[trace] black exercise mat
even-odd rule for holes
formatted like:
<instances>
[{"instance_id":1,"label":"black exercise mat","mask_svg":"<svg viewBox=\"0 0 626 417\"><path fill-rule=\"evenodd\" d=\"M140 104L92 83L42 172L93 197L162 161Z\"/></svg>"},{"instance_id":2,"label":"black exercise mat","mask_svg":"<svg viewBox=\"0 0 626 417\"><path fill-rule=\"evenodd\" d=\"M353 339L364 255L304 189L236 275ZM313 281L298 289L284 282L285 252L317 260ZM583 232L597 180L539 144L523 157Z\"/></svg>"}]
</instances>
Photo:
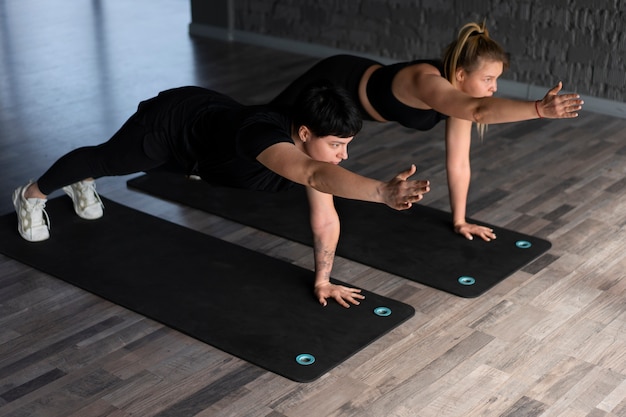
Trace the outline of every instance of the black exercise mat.
<instances>
[{"instance_id":1,"label":"black exercise mat","mask_svg":"<svg viewBox=\"0 0 626 417\"><path fill-rule=\"evenodd\" d=\"M415 310L409 305L363 290L366 298L360 305L345 309L330 299L327 307L322 307L313 295L313 272L132 209L104 198L105 214L102 219L91 221L84 220L75 215L69 197L63 196L48 201L47 209L52 225L50 240L34 243L25 241L18 235L16 216L13 212L0 217L0 252L17 260L187 334L224 351L275 373L299 382L306 382L314 380L412 316Z\"/></svg>"},{"instance_id":2,"label":"black exercise mat","mask_svg":"<svg viewBox=\"0 0 626 417\"><path fill-rule=\"evenodd\" d=\"M498 239L487 243L480 239L468 240L453 232L449 213L418 204L406 211L397 211L380 204L335 198L335 204L341 220L341 235L337 251L338 255L411 280L463 297L477 297L539 256L552 246L548 241L480 222L494 229ZM129 187L193 207L311 246L312 240L308 217L308 205L303 187L298 186L286 193L268 193L211 186L201 180L189 180L185 176L159 172L134 178L128 181Z\"/></svg>"}]
</instances>

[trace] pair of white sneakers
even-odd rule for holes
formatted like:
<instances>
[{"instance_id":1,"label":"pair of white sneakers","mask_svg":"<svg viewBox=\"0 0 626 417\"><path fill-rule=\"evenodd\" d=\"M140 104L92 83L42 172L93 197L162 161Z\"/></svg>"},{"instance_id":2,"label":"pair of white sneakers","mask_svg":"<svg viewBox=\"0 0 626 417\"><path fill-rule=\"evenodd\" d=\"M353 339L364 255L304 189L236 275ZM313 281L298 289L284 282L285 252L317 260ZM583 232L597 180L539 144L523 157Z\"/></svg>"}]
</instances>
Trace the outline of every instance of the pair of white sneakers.
<instances>
[{"instance_id":1,"label":"pair of white sneakers","mask_svg":"<svg viewBox=\"0 0 626 417\"><path fill-rule=\"evenodd\" d=\"M29 183L16 189L13 194L13 202L18 218L18 230L21 236L27 241L36 242L45 240L49 238L50 222L45 207L47 199L33 198L24 198L24 192L31 183ZM90 220L102 218L104 206L96 190L95 181L82 181L63 187L63 191L72 199L75 212L79 217Z\"/></svg>"}]
</instances>

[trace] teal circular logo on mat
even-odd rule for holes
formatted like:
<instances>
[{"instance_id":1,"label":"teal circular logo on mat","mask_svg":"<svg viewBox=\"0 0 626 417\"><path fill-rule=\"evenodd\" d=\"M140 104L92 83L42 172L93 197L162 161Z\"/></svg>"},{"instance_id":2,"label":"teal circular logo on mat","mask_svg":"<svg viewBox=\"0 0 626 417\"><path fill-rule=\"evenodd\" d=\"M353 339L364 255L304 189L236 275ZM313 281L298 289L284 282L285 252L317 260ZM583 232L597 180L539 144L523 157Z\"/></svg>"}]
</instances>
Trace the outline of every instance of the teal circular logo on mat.
<instances>
[{"instance_id":1,"label":"teal circular logo on mat","mask_svg":"<svg viewBox=\"0 0 626 417\"><path fill-rule=\"evenodd\" d=\"M309 354L299 354L296 358L296 362L301 365L310 365L314 363L315 362L315 358L313 355Z\"/></svg>"},{"instance_id":2,"label":"teal circular logo on mat","mask_svg":"<svg viewBox=\"0 0 626 417\"><path fill-rule=\"evenodd\" d=\"M530 242L521 240L516 242L516 246L519 248L524 249L530 248L532 245Z\"/></svg>"},{"instance_id":3,"label":"teal circular logo on mat","mask_svg":"<svg viewBox=\"0 0 626 417\"><path fill-rule=\"evenodd\" d=\"M390 309L386 307L378 307L374 309L374 313L379 316L383 317L390 316L391 314L391 309Z\"/></svg>"},{"instance_id":4,"label":"teal circular logo on mat","mask_svg":"<svg viewBox=\"0 0 626 417\"><path fill-rule=\"evenodd\" d=\"M458 278L458 282L463 285L472 285L476 282L474 278L469 276L462 276Z\"/></svg>"}]
</instances>

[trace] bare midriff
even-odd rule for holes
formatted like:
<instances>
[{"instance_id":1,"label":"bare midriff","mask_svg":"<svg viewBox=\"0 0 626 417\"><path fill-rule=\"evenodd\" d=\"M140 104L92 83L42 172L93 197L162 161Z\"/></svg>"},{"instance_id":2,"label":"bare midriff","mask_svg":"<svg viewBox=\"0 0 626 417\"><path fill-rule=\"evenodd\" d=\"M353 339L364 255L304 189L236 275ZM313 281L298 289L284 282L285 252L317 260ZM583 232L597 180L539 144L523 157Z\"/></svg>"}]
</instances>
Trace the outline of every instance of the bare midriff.
<instances>
[{"instance_id":1,"label":"bare midriff","mask_svg":"<svg viewBox=\"0 0 626 417\"><path fill-rule=\"evenodd\" d=\"M415 89L414 87L416 75L420 73L430 74L429 73L440 75L438 69L427 62L414 65L410 65L400 70L394 77L391 88L394 98L406 106L422 110L428 110L433 109L414 94ZM381 122L387 122L388 120L381 116L379 112L375 110L368 98L367 93L367 85L372 75L377 69L383 66L379 64L375 64L367 68L360 80L358 92L361 103L366 112L375 120Z\"/></svg>"},{"instance_id":2,"label":"bare midriff","mask_svg":"<svg viewBox=\"0 0 626 417\"><path fill-rule=\"evenodd\" d=\"M359 98L363 107L368 114L375 120L381 122L387 122L373 107L368 99L366 90L367 84L371 75L374 71L383 66L377 64L371 66L364 72L360 81L358 90Z\"/></svg>"}]
</instances>

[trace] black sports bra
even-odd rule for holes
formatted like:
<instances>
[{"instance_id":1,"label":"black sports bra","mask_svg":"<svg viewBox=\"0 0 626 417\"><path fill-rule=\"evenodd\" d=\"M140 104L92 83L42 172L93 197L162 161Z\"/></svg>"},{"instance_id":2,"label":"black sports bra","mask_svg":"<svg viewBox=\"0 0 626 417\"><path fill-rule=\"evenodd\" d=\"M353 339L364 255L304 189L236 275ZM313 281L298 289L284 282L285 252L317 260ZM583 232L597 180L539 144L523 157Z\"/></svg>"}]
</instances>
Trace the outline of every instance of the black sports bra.
<instances>
[{"instance_id":1,"label":"black sports bra","mask_svg":"<svg viewBox=\"0 0 626 417\"><path fill-rule=\"evenodd\" d=\"M427 63L437 67L442 74L443 72L442 62L434 60L414 60L416 61L405 62L388 65L378 68L371 74L366 87L366 93L369 101L372 106L385 120L397 122L406 127L418 130L428 130L432 128L440 121L448 117L434 110L424 110L408 106L399 101L393 94L392 89L392 81L396 74L402 69L410 65L422 63Z\"/></svg>"}]
</instances>

